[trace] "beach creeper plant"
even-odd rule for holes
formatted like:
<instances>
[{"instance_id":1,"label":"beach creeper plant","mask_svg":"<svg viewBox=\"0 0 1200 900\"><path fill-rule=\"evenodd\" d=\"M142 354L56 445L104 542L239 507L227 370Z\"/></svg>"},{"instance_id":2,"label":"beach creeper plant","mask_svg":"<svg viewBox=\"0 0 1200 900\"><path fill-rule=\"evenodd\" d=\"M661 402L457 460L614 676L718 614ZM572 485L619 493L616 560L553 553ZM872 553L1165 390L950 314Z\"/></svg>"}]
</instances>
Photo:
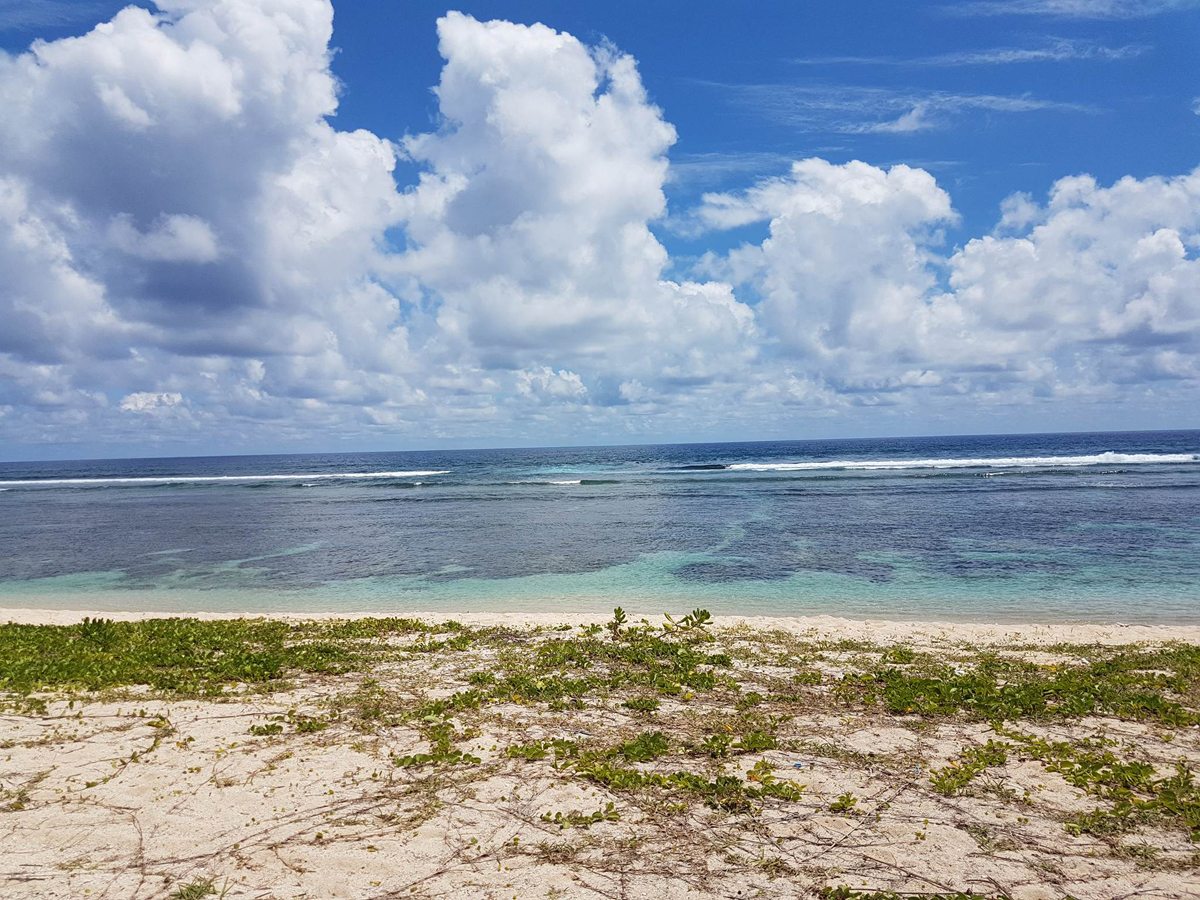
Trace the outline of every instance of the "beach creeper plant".
<instances>
[{"instance_id":1,"label":"beach creeper plant","mask_svg":"<svg viewBox=\"0 0 1200 900\"><path fill-rule=\"evenodd\" d=\"M421 768L429 764L439 768L458 765L477 765L481 763L481 759L454 747L453 743L461 737L454 729L452 723L436 717L429 717L422 730L431 747L428 752L392 757L393 765L403 768Z\"/></svg>"},{"instance_id":2,"label":"beach creeper plant","mask_svg":"<svg viewBox=\"0 0 1200 900\"><path fill-rule=\"evenodd\" d=\"M541 820L549 824L557 825L560 829L581 828L585 829L599 822L612 822L619 821L621 816L615 809L615 804L611 801L591 813L576 810L572 810L565 814L558 810L552 814L548 812L543 814Z\"/></svg>"},{"instance_id":3,"label":"beach creeper plant","mask_svg":"<svg viewBox=\"0 0 1200 900\"><path fill-rule=\"evenodd\" d=\"M205 621L183 618L124 621L89 618L78 624L62 626L0 625L0 690L22 693L61 688L96 691L119 686L142 685L174 695L215 695L237 684L266 689L279 686L291 675L334 675L366 670L377 656L387 650L383 640L400 635L463 633L464 627L457 623L426 624L410 619L365 619L331 623L246 619Z\"/></svg>"},{"instance_id":4,"label":"beach creeper plant","mask_svg":"<svg viewBox=\"0 0 1200 900\"><path fill-rule=\"evenodd\" d=\"M935 789L943 795L950 796L958 793L987 768L1003 766L1008 758L1003 744L999 744L993 740L989 740L985 746L964 749L961 755L961 762L952 761L945 767L932 773L930 780Z\"/></svg>"}]
</instances>

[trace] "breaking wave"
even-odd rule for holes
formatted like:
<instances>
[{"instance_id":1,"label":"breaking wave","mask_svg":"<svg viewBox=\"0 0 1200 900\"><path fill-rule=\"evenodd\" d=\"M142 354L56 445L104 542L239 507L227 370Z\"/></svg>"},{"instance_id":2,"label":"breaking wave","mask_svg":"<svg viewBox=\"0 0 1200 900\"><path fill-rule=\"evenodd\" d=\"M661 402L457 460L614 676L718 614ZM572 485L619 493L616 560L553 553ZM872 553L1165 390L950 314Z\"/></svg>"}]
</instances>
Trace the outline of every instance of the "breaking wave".
<instances>
[{"instance_id":1,"label":"breaking wave","mask_svg":"<svg viewBox=\"0 0 1200 900\"><path fill-rule=\"evenodd\" d=\"M1200 460L1200 454L1191 453L1177 454L1148 454L1104 452L1096 454L1074 456L1008 457L961 459L857 460L751 463L735 463L728 466L729 470L762 471L881 470L979 468L997 469L1004 468L1042 468L1077 467L1099 465L1118 465L1188 463Z\"/></svg>"},{"instance_id":2,"label":"breaking wave","mask_svg":"<svg viewBox=\"0 0 1200 900\"><path fill-rule=\"evenodd\" d=\"M56 486L122 484L140 485L194 483L236 483L282 481L312 481L318 479L364 479L420 477L449 474L449 470L432 471L349 472L239 475L203 476L184 475L158 476L31 479L0 481L0 485L11 486Z\"/></svg>"}]
</instances>

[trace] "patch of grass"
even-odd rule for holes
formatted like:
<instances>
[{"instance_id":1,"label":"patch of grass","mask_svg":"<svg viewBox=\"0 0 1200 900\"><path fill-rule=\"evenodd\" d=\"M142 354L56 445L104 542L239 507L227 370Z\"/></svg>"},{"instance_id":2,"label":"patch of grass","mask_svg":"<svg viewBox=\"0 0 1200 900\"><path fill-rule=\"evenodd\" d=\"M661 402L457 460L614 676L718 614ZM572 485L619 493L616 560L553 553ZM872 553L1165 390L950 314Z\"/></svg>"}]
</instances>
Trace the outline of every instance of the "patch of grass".
<instances>
[{"instance_id":1,"label":"patch of grass","mask_svg":"<svg viewBox=\"0 0 1200 900\"><path fill-rule=\"evenodd\" d=\"M0 625L0 689L22 693L51 688L78 688L90 690L137 684L168 692L187 694L215 693L232 684L262 685L280 681L290 673L339 673L351 670L361 659L353 647L312 638L312 626L264 620L203 621L192 619L162 619L131 622L86 619L77 625L60 626Z\"/></svg>"},{"instance_id":2,"label":"patch of grass","mask_svg":"<svg viewBox=\"0 0 1200 900\"><path fill-rule=\"evenodd\" d=\"M531 761L543 759L553 754L556 761L564 759L572 758L578 755L578 745L573 742L557 739L550 741L537 741L525 744L509 746L506 750L506 755L510 758L517 758Z\"/></svg>"},{"instance_id":3,"label":"patch of grass","mask_svg":"<svg viewBox=\"0 0 1200 900\"><path fill-rule=\"evenodd\" d=\"M756 691L750 691L740 697L737 703L737 708L743 711L762 704L766 698L760 693Z\"/></svg>"},{"instance_id":4,"label":"patch of grass","mask_svg":"<svg viewBox=\"0 0 1200 900\"><path fill-rule=\"evenodd\" d=\"M882 662L904 665L913 663L917 659L917 654L910 648L903 646L897 646L887 649L882 655Z\"/></svg>"},{"instance_id":5,"label":"patch of grass","mask_svg":"<svg viewBox=\"0 0 1200 900\"><path fill-rule=\"evenodd\" d=\"M627 742L617 747L615 752L622 756L629 762L645 762L654 760L668 752L670 744L661 732L647 732L641 734L635 740Z\"/></svg>"},{"instance_id":6,"label":"patch of grass","mask_svg":"<svg viewBox=\"0 0 1200 900\"><path fill-rule=\"evenodd\" d=\"M599 822L620 820L620 815L615 809L614 803L608 801L606 805L591 813L586 813L576 810L569 811L564 815L561 811L557 811L552 814L548 812L541 815L541 820L546 823L558 825L560 829L579 828L587 828Z\"/></svg>"},{"instance_id":7,"label":"patch of grass","mask_svg":"<svg viewBox=\"0 0 1200 900\"><path fill-rule=\"evenodd\" d=\"M318 624L314 627L321 628L328 639L345 640L381 639L398 635L421 634L425 635L451 633L456 634L468 631L466 625L453 621L435 624L429 624L413 618L381 617L383 618L364 618L334 621L323 625Z\"/></svg>"},{"instance_id":8,"label":"patch of grass","mask_svg":"<svg viewBox=\"0 0 1200 900\"><path fill-rule=\"evenodd\" d=\"M416 642L409 646L410 651L420 653L432 653L447 649L460 652L468 649L473 641L470 633L464 631L447 640L436 640L430 639L431 632L423 632Z\"/></svg>"},{"instance_id":9,"label":"patch of grass","mask_svg":"<svg viewBox=\"0 0 1200 900\"><path fill-rule=\"evenodd\" d=\"M202 900L207 897L219 894L214 877L194 880L180 887L169 895L170 900ZM225 891L221 891L219 896L224 896Z\"/></svg>"},{"instance_id":10,"label":"patch of grass","mask_svg":"<svg viewBox=\"0 0 1200 900\"><path fill-rule=\"evenodd\" d=\"M575 764L576 771L580 776L612 790L627 791L654 789L669 791L684 800L696 799L711 807L731 812L749 812L753 807L752 802L771 798L789 801L800 800L804 787L775 777L768 766L761 764L752 771L753 784L731 775L719 775L714 779L695 773L680 771L669 774L645 773L610 761L610 755L599 756L590 754L581 757Z\"/></svg>"},{"instance_id":11,"label":"patch of grass","mask_svg":"<svg viewBox=\"0 0 1200 900\"><path fill-rule=\"evenodd\" d=\"M661 704L658 699L649 697L635 697L624 702L622 706L629 709L640 712L651 712L658 709Z\"/></svg>"},{"instance_id":12,"label":"patch of grass","mask_svg":"<svg viewBox=\"0 0 1200 900\"><path fill-rule=\"evenodd\" d=\"M577 699L596 689L600 685L597 680L589 678L573 678L552 674L541 674L534 672L523 672L511 675L499 682L491 688L490 695L494 700L519 702L532 701L550 702L561 701L568 698Z\"/></svg>"},{"instance_id":13,"label":"patch of grass","mask_svg":"<svg viewBox=\"0 0 1200 900\"><path fill-rule=\"evenodd\" d=\"M449 697L427 702L416 709L413 715L417 718L422 719L444 717L448 712L469 709L475 709L481 706L488 696L478 690L468 690L455 693Z\"/></svg>"},{"instance_id":14,"label":"patch of grass","mask_svg":"<svg viewBox=\"0 0 1200 900\"><path fill-rule=\"evenodd\" d=\"M984 747L965 748L961 755L961 762L952 762L947 766L932 773L930 780L936 790L943 795L950 796L958 793L976 777L990 767L998 767L1005 764L1007 757L1005 746L990 739Z\"/></svg>"},{"instance_id":15,"label":"patch of grass","mask_svg":"<svg viewBox=\"0 0 1200 900\"><path fill-rule=\"evenodd\" d=\"M828 807L830 811L842 814L849 814L853 812L859 800L852 794L847 792L842 794L832 803Z\"/></svg>"},{"instance_id":16,"label":"patch of grass","mask_svg":"<svg viewBox=\"0 0 1200 900\"><path fill-rule=\"evenodd\" d=\"M704 753L714 759L728 756L732 740L731 736L724 734L715 734L708 737L699 745L699 749Z\"/></svg>"},{"instance_id":17,"label":"patch of grass","mask_svg":"<svg viewBox=\"0 0 1200 900\"><path fill-rule=\"evenodd\" d=\"M778 746L776 738L772 734L759 730L747 731L733 746L733 750L743 753L759 752L774 749Z\"/></svg>"},{"instance_id":18,"label":"patch of grass","mask_svg":"<svg viewBox=\"0 0 1200 900\"><path fill-rule=\"evenodd\" d=\"M984 655L978 667L970 672L946 665L928 665L902 669L886 666L845 675L837 687L837 696L847 704L883 705L891 713L935 717L965 716L969 719L1000 722L1021 719L1060 719L1102 714L1178 727L1200 723L1200 715L1177 700L1200 685L1200 647L1186 645L1152 651L1124 648L1083 665L1042 667L1026 662Z\"/></svg>"},{"instance_id":19,"label":"patch of grass","mask_svg":"<svg viewBox=\"0 0 1200 900\"><path fill-rule=\"evenodd\" d=\"M392 758L394 766L405 768L422 768L430 764L439 768L459 765L477 765L481 763L481 759L454 747L454 742L461 738L450 723L443 720L435 720L426 724L422 732L431 745L429 752L413 754Z\"/></svg>"},{"instance_id":20,"label":"patch of grass","mask_svg":"<svg viewBox=\"0 0 1200 900\"><path fill-rule=\"evenodd\" d=\"M1172 775L1159 777L1150 763L1119 758L1101 742L1087 740L1075 743L1053 742L1012 731L1004 731L1005 736L1020 742L1021 749L1040 761L1049 770L1059 773L1067 782L1108 803L1078 817L1067 825L1068 831L1102 836L1120 834L1146 823L1184 829L1192 841L1200 841L1200 789L1189 766L1181 760Z\"/></svg>"}]
</instances>

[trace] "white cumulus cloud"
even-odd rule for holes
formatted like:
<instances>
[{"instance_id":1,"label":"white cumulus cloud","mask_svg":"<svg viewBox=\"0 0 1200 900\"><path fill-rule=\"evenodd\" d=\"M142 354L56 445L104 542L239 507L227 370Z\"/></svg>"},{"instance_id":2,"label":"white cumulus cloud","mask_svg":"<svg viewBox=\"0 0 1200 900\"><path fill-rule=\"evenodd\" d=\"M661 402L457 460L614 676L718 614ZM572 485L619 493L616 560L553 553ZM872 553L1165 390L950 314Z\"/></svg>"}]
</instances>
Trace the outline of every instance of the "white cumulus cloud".
<instances>
[{"instance_id":1,"label":"white cumulus cloud","mask_svg":"<svg viewBox=\"0 0 1200 900\"><path fill-rule=\"evenodd\" d=\"M1134 394L1153 382L1176 382L1179 390L1194 390L1200 367L1200 170L1175 178L1124 178L1107 187L1086 175L1058 180L1043 204L1022 193L1005 201L997 233L972 239L951 254L939 253L939 227L953 220L950 198L927 173L898 165L887 171L858 162L836 167L819 159L795 163L790 176L764 180L744 193L707 195L697 217L711 228L729 228L757 220L769 220L770 237L706 259L705 266L753 289L762 297L758 310L765 328L797 366L847 392L893 392L912 386L994 396L1001 387L1011 391L1010 401L1024 395Z\"/></svg>"},{"instance_id":2,"label":"white cumulus cloud","mask_svg":"<svg viewBox=\"0 0 1200 900\"><path fill-rule=\"evenodd\" d=\"M731 249L723 236L699 259L672 259L661 239L676 130L648 92L632 56L547 27L446 14L433 34L444 62L436 88L437 127L394 142L367 131L336 128L338 85L330 69L333 10L328 0L162 0L153 11L131 6L78 37L41 42L0 60L0 426L5 444L156 441L343 446L397 439L558 440L673 435L794 433L796 422L826 416L878 426L878 415L919 416L926 422L1042 401L1168 411L1195 397L1200 353L1200 174L1099 183L1083 175L1059 180L1046 197L1017 193L1001 206L994 231L947 246L944 232L958 223L948 189L922 168L798 159L783 177L759 179L671 214L690 238L748 226L766 233ZM967 112L1090 111L1034 97L792 89L745 95L796 117L852 129L918 131ZM765 150L731 172L780 171L786 160Z\"/></svg>"},{"instance_id":3,"label":"white cumulus cloud","mask_svg":"<svg viewBox=\"0 0 1200 900\"><path fill-rule=\"evenodd\" d=\"M136 392L128 395L123 398L120 405L121 410L138 413L149 413L177 406L184 401L181 394L177 392L165 392L161 393L145 392Z\"/></svg>"}]
</instances>

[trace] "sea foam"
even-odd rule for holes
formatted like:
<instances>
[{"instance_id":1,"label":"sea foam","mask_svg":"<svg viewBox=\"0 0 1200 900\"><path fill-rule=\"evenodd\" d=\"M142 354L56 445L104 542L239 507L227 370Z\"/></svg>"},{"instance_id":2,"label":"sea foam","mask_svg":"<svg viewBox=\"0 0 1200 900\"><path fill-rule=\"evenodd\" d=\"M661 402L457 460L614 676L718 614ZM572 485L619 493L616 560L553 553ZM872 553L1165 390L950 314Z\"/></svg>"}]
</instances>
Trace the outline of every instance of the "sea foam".
<instances>
[{"instance_id":1,"label":"sea foam","mask_svg":"<svg viewBox=\"0 0 1200 900\"><path fill-rule=\"evenodd\" d=\"M416 471L364 472L310 473L206 476L175 475L171 476L77 478L53 479L32 479L0 481L0 485L22 486L125 484L160 484L289 481L320 479L358 479L419 477L449 474L449 470L431 471Z\"/></svg>"},{"instance_id":2,"label":"sea foam","mask_svg":"<svg viewBox=\"0 0 1200 900\"><path fill-rule=\"evenodd\" d=\"M576 480L549 480L545 481L533 480L511 481L502 482L506 486L543 486L566 485L578 485L584 482L580 479Z\"/></svg>"},{"instance_id":3,"label":"sea foam","mask_svg":"<svg viewBox=\"0 0 1200 900\"><path fill-rule=\"evenodd\" d=\"M1199 454L1139 454L1104 452L1096 454L1073 456L920 459L904 460L843 460L796 462L736 463L728 465L728 470L761 471L806 471L839 469L850 470L884 470L974 468L1037 468L1076 467L1098 465L1113 465L1183 463L1196 462L1200 458Z\"/></svg>"}]
</instances>

